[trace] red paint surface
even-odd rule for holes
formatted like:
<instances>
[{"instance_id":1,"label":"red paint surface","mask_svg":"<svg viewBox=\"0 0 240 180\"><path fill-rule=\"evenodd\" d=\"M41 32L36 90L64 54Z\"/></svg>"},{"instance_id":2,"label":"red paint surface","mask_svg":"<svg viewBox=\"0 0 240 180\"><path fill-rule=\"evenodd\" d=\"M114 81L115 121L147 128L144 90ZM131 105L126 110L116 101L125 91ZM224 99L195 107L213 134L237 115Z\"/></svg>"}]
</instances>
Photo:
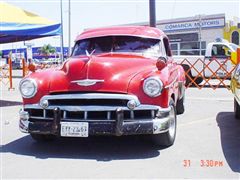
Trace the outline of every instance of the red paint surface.
<instances>
[{"instance_id":1,"label":"red paint surface","mask_svg":"<svg viewBox=\"0 0 240 180\"><path fill-rule=\"evenodd\" d=\"M76 92L93 92L120 93L136 95L142 104L149 104L158 105L162 107L168 107L169 98L174 95L176 100L178 97L178 81L185 81L184 71L182 67L176 64L173 60L169 60L164 68L160 70L157 69L156 64L157 60L148 58L141 56L129 54L115 54L107 53L89 57L84 56L71 58L65 63L61 69L51 69L33 73L28 76L28 78L32 78L36 80L38 85L38 92L32 99L24 99L24 104L38 103L42 96L53 93ZM120 28L114 28L104 29L107 31L99 30L90 30L78 37L78 39L88 38L94 36L107 35L116 33L129 34L129 33L140 36L142 35L146 36L150 36L154 38L159 38L163 35L166 36L159 30L154 28L144 27L139 27L135 32L130 26L125 29L122 27ZM169 88L165 88L160 96L153 98L146 95L143 91L143 80L151 76L155 76L162 80L164 87L171 85ZM95 79L104 80L104 82L100 82L88 87L80 86L72 81L87 79Z\"/></svg>"}]
</instances>

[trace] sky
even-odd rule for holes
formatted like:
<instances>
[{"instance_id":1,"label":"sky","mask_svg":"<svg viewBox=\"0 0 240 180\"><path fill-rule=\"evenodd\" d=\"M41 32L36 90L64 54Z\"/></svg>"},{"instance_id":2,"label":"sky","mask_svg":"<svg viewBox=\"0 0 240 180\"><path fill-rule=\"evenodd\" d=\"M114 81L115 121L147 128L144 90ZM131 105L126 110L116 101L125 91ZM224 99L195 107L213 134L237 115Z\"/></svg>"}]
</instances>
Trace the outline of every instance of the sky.
<instances>
[{"instance_id":1,"label":"sky","mask_svg":"<svg viewBox=\"0 0 240 180\"><path fill-rule=\"evenodd\" d=\"M73 46L75 37L84 30L89 28L109 26L114 25L127 24L139 22L147 22L149 19L149 0L70 0L71 6L71 46ZM226 20L233 20L234 17L240 17L240 0L156 0L156 19L159 20L187 17L203 14L208 15L212 14L225 13L226 16ZM60 23L61 22L60 13L60 0L3 0L6 2L26 10ZM63 6L63 20L64 46L68 46L68 8L69 0L62 0ZM36 46L41 46L49 43L53 46L60 46L60 37L51 37L49 38L44 38L30 41ZM0 45L0 49L15 48L19 48L24 47L23 42L18 43L13 43Z\"/></svg>"}]
</instances>

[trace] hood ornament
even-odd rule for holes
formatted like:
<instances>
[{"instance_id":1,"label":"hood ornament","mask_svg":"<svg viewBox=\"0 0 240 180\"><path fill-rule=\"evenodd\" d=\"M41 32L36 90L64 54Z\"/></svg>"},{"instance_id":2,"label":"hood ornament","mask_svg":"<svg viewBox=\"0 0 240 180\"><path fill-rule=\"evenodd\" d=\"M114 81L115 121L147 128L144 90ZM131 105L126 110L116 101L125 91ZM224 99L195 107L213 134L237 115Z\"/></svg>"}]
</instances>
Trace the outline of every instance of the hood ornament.
<instances>
[{"instance_id":1,"label":"hood ornament","mask_svg":"<svg viewBox=\"0 0 240 180\"><path fill-rule=\"evenodd\" d=\"M71 83L75 83L81 86L91 86L97 84L95 83L99 83L104 82L104 80L92 79L85 79L83 80L79 80L71 81Z\"/></svg>"}]
</instances>

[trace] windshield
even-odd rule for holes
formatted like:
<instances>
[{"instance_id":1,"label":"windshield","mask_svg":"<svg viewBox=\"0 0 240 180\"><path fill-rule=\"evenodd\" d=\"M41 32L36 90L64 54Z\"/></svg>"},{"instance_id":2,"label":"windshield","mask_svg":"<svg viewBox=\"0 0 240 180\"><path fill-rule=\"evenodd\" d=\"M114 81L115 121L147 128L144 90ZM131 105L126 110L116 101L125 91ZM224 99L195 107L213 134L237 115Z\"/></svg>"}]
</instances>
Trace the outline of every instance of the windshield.
<instances>
[{"instance_id":1,"label":"windshield","mask_svg":"<svg viewBox=\"0 0 240 180\"><path fill-rule=\"evenodd\" d=\"M159 39L154 39L138 37L130 36L103 36L105 37L100 37L92 38L81 40L77 42L76 43L73 50L72 56L85 55L88 53L98 54L103 53L113 52L128 53L141 53L142 55L149 56L161 56L161 49L160 44L161 44Z\"/></svg>"},{"instance_id":2,"label":"windshield","mask_svg":"<svg viewBox=\"0 0 240 180\"><path fill-rule=\"evenodd\" d=\"M230 42L230 46L235 50L233 51L237 51L237 48L239 48L239 46L235 44L231 43Z\"/></svg>"}]
</instances>

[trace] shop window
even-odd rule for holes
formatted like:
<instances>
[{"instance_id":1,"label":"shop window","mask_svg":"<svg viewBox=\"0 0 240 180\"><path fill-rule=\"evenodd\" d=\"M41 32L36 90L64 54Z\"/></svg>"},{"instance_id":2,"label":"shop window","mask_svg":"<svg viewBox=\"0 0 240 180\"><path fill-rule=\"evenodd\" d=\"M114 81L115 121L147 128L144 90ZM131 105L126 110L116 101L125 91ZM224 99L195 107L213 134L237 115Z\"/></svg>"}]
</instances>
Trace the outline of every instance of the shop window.
<instances>
[{"instance_id":1,"label":"shop window","mask_svg":"<svg viewBox=\"0 0 240 180\"><path fill-rule=\"evenodd\" d=\"M178 55L178 51L172 50L172 55Z\"/></svg>"},{"instance_id":2,"label":"shop window","mask_svg":"<svg viewBox=\"0 0 240 180\"><path fill-rule=\"evenodd\" d=\"M232 33L232 40L231 38L232 43L237 44L235 45L239 45L239 32L235 31L233 32Z\"/></svg>"},{"instance_id":3,"label":"shop window","mask_svg":"<svg viewBox=\"0 0 240 180\"><path fill-rule=\"evenodd\" d=\"M180 49L199 49L199 43L197 42L185 42L180 44Z\"/></svg>"},{"instance_id":4,"label":"shop window","mask_svg":"<svg viewBox=\"0 0 240 180\"><path fill-rule=\"evenodd\" d=\"M201 43L201 47L202 49L206 49L206 41L202 41Z\"/></svg>"},{"instance_id":5,"label":"shop window","mask_svg":"<svg viewBox=\"0 0 240 180\"><path fill-rule=\"evenodd\" d=\"M178 50L178 45L176 44L170 44L171 50Z\"/></svg>"},{"instance_id":6,"label":"shop window","mask_svg":"<svg viewBox=\"0 0 240 180\"><path fill-rule=\"evenodd\" d=\"M198 50L181 50L180 53L180 55L200 55L200 51Z\"/></svg>"}]
</instances>

